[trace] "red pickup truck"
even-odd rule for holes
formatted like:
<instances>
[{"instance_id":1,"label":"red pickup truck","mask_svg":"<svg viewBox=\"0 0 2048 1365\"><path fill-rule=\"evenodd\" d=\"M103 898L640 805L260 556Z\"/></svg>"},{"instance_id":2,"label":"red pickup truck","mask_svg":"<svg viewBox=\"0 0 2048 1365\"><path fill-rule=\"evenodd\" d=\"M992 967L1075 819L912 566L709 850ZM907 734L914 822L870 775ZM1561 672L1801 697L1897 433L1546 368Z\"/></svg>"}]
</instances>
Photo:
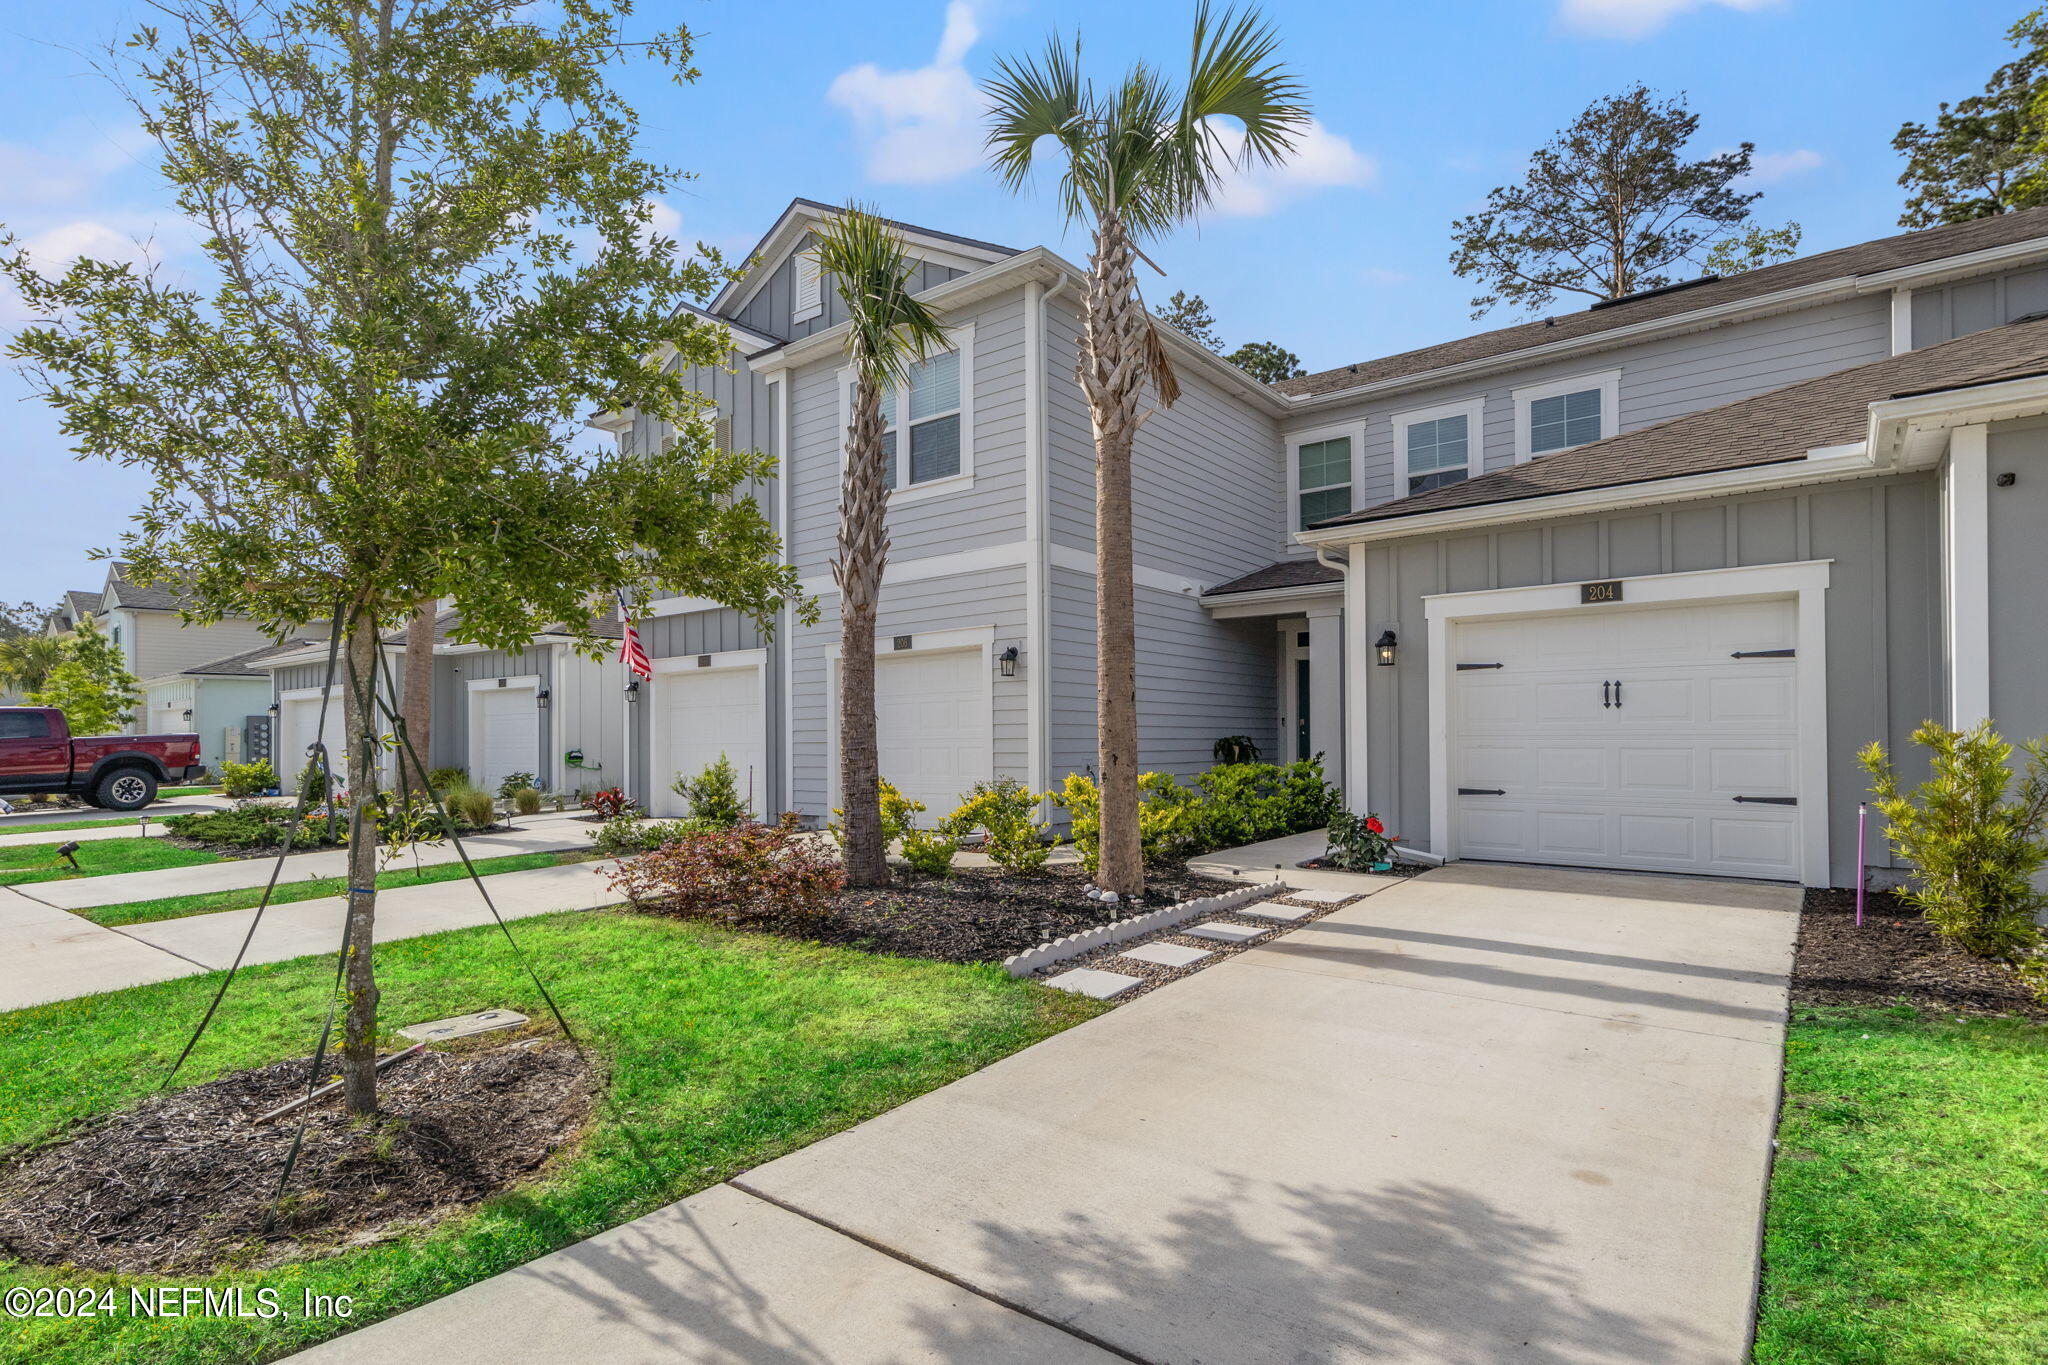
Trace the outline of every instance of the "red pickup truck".
<instances>
[{"instance_id":1,"label":"red pickup truck","mask_svg":"<svg viewBox=\"0 0 2048 1365\"><path fill-rule=\"evenodd\" d=\"M199 736L192 734L72 738L64 713L56 708L0 707L0 793L69 793L102 808L124 811L137 809L153 801L161 784L201 775Z\"/></svg>"}]
</instances>

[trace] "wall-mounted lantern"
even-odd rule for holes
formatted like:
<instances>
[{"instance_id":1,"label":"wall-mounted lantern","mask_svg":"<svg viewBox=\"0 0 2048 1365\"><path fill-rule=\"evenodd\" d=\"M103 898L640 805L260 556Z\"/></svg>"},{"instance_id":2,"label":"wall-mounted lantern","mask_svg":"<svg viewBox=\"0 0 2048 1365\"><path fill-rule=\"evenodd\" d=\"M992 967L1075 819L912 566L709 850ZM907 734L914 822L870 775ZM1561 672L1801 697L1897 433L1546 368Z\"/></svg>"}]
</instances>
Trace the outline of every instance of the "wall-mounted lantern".
<instances>
[{"instance_id":1,"label":"wall-mounted lantern","mask_svg":"<svg viewBox=\"0 0 2048 1365\"><path fill-rule=\"evenodd\" d=\"M548 710L550 703L551 694L549 689L542 687L536 691L536 704L538 710Z\"/></svg>"},{"instance_id":2,"label":"wall-mounted lantern","mask_svg":"<svg viewBox=\"0 0 2048 1365\"><path fill-rule=\"evenodd\" d=\"M182 719L189 724L193 717L193 712L191 708L187 708L182 711Z\"/></svg>"},{"instance_id":3,"label":"wall-mounted lantern","mask_svg":"<svg viewBox=\"0 0 2048 1365\"><path fill-rule=\"evenodd\" d=\"M1008 678L1016 676L1018 662L1020 657L1020 650L1018 646L1012 644L997 657L1001 676Z\"/></svg>"},{"instance_id":4,"label":"wall-mounted lantern","mask_svg":"<svg viewBox=\"0 0 2048 1365\"><path fill-rule=\"evenodd\" d=\"M1378 666L1388 667L1395 665L1397 642L1396 635L1390 628L1383 631L1375 642L1376 662Z\"/></svg>"},{"instance_id":5,"label":"wall-mounted lantern","mask_svg":"<svg viewBox=\"0 0 2048 1365\"><path fill-rule=\"evenodd\" d=\"M640 680L636 675L628 678L625 688L626 697L629 703L637 703L640 690Z\"/></svg>"},{"instance_id":6,"label":"wall-mounted lantern","mask_svg":"<svg viewBox=\"0 0 2048 1365\"><path fill-rule=\"evenodd\" d=\"M277 716L280 711L280 705L274 700L266 709L269 714L273 717Z\"/></svg>"}]
</instances>

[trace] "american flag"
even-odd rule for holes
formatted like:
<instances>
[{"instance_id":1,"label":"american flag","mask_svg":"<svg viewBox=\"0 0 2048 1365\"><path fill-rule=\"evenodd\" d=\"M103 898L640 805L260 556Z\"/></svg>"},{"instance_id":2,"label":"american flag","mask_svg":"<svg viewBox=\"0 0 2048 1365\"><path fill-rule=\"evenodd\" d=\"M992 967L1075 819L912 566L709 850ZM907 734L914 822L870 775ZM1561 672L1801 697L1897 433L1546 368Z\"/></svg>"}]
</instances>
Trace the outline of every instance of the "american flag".
<instances>
[{"instance_id":1,"label":"american flag","mask_svg":"<svg viewBox=\"0 0 2048 1365\"><path fill-rule=\"evenodd\" d=\"M623 632L619 658L627 667L630 673L651 680L653 673L651 661L642 645L636 628L628 614L623 594L618 594L620 616Z\"/></svg>"}]
</instances>

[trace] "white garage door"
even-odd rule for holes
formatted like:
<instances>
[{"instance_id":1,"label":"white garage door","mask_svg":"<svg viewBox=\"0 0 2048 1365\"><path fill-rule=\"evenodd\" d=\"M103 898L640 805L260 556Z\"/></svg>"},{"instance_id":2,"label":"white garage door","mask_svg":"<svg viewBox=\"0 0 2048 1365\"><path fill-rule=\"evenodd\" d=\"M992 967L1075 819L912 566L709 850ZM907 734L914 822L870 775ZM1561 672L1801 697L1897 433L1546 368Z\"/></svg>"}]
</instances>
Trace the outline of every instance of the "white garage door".
<instances>
[{"instance_id":1,"label":"white garage door","mask_svg":"<svg viewBox=\"0 0 2048 1365\"><path fill-rule=\"evenodd\" d=\"M895 655L884 652L877 660L877 707L880 774L912 799L923 802L929 811L924 823L954 810L973 783L992 778L990 695L983 650L972 649Z\"/></svg>"},{"instance_id":2,"label":"white garage door","mask_svg":"<svg viewBox=\"0 0 2048 1365\"><path fill-rule=\"evenodd\" d=\"M1795 604L1788 600L1578 613L1459 624L1450 637L1452 810L1458 852L1463 857L1785 879L1799 876Z\"/></svg>"},{"instance_id":3,"label":"white garage door","mask_svg":"<svg viewBox=\"0 0 2048 1365\"><path fill-rule=\"evenodd\" d=\"M321 700L317 697L289 699L280 703L280 740L277 758L282 793L295 794L301 773L309 762L306 751L318 737L324 736L332 769L338 776L347 773L346 736L342 699L338 691L328 703L324 731L321 726Z\"/></svg>"},{"instance_id":4,"label":"white garage door","mask_svg":"<svg viewBox=\"0 0 2048 1365\"><path fill-rule=\"evenodd\" d=\"M506 777L514 773L539 774L539 723L535 690L531 687L480 688L471 694L478 700L472 712L472 723L476 728L471 738L471 778L479 787L495 793Z\"/></svg>"},{"instance_id":5,"label":"white garage door","mask_svg":"<svg viewBox=\"0 0 2048 1365\"><path fill-rule=\"evenodd\" d=\"M767 775L766 717L760 666L752 665L666 672L656 679L657 737L654 808L658 815L687 815L686 802L669 788L678 777L694 778L722 755L734 766L742 800L750 799L757 818L764 813Z\"/></svg>"}]
</instances>

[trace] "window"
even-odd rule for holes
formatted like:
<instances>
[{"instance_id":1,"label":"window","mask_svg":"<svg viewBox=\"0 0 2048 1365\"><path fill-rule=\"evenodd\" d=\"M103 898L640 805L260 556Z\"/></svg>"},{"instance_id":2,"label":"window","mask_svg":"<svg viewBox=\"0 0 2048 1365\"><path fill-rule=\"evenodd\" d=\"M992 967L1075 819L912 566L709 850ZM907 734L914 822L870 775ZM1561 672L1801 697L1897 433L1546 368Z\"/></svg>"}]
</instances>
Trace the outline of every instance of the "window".
<instances>
[{"instance_id":1,"label":"window","mask_svg":"<svg viewBox=\"0 0 2048 1365\"><path fill-rule=\"evenodd\" d=\"M49 737L49 720L47 716L38 712L0 712L0 740L26 740L45 739Z\"/></svg>"},{"instance_id":2,"label":"window","mask_svg":"<svg viewBox=\"0 0 2048 1365\"><path fill-rule=\"evenodd\" d=\"M1618 429L1618 370L1515 389L1518 461L1579 446L1615 434Z\"/></svg>"},{"instance_id":3,"label":"window","mask_svg":"<svg viewBox=\"0 0 2048 1365\"><path fill-rule=\"evenodd\" d=\"M1301 443L1295 447L1295 469L1297 488L1297 529L1304 529L1322 520L1343 515L1352 510L1351 491L1353 438L1346 434Z\"/></svg>"},{"instance_id":4,"label":"window","mask_svg":"<svg viewBox=\"0 0 2048 1365\"><path fill-rule=\"evenodd\" d=\"M1392 420L1395 449L1400 469L1394 496L1408 496L1462 481L1472 476L1483 442L1484 397L1395 415Z\"/></svg>"},{"instance_id":5,"label":"window","mask_svg":"<svg viewBox=\"0 0 2048 1365\"><path fill-rule=\"evenodd\" d=\"M122 627L117 624L112 626L110 638L112 644L116 646L120 645L122 641Z\"/></svg>"},{"instance_id":6,"label":"window","mask_svg":"<svg viewBox=\"0 0 2048 1365\"><path fill-rule=\"evenodd\" d=\"M972 327L949 332L957 347L912 364L907 387L886 389L880 397L884 428L885 488L905 490L905 497L924 486L945 486L971 475L971 396L962 376L972 372ZM843 373L842 433L851 421L858 384L848 370Z\"/></svg>"}]
</instances>

